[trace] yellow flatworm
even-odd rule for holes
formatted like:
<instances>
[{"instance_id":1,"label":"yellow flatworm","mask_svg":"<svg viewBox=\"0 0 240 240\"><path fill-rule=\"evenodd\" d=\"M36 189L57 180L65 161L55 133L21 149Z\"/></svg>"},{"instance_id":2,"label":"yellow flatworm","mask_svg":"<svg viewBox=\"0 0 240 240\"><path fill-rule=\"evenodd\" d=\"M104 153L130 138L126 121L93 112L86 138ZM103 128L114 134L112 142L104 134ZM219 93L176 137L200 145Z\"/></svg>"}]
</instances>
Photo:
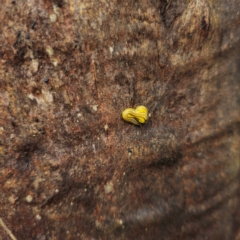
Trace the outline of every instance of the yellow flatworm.
<instances>
[{"instance_id":1,"label":"yellow flatworm","mask_svg":"<svg viewBox=\"0 0 240 240\"><path fill-rule=\"evenodd\" d=\"M122 118L126 121L136 125L140 125L144 123L148 120L148 109L144 106L139 106L135 108L137 109L129 108L125 109L122 113Z\"/></svg>"}]
</instances>

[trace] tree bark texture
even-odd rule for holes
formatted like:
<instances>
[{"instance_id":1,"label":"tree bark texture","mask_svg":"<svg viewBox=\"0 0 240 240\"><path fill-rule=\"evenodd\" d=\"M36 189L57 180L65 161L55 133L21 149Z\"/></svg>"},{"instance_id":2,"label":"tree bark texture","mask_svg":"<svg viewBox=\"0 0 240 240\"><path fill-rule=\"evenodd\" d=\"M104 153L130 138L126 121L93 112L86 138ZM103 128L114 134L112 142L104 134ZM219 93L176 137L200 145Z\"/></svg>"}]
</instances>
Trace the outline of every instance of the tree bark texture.
<instances>
[{"instance_id":1,"label":"tree bark texture","mask_svg":"<svg viewBox=\"0 0 240 240\"><path fill-rule=\"evenodd\" d=\"M220 240L240 239L240 93L240 4L239 0L86 0L2 0L0 7L0 200L0 239L46 240L51 239L147 239L177 240L203 239ZM141 128L125 122L121 119L121 113L125 108L143 105L149 109L150 119Z\"/></svg>"}]
</instances>

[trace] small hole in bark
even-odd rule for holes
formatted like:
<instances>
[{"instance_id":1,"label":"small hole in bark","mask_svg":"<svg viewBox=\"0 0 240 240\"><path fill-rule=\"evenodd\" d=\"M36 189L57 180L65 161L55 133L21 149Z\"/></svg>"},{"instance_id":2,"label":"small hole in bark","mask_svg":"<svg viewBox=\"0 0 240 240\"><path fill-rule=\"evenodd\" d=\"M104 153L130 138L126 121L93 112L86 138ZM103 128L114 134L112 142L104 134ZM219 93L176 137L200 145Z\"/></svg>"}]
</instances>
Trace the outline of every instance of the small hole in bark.
<instances>
[{"instance_id":1,"label":"small hole in bark","mask_svg":"<svg viewBox=\"0 0 240 240\"><path fill-rule=\"evenodd\" d=\"M204 30L204 32L207 28L207 24L205 18L205 16L203 16L201 23L202 30Z\"/></svg>"},{"instance_id":2,"label":"small hole in bark","mask_svg":"<svg viewBox=\"0 0 240 240\"><path fill-rule=\"evenodd\" d=\"M30 27L33 31L36 25L36 21L33 21L30 26Z\"/></svg>"},{"instance_id":3,"label":"small hole in bark","mask_svg":"<svg viewBox=\"0 0 240 240\"><path fill-rule=\"evenodd\" d=\"M17 125L13 120L11 123L14 128L18 126Z\"/></svg>"},{"instance_id":4,"label":"small hole in bark","mask_svg":"<svg viewBox=\"0 0 240 240\"><path fill-rule=\"evenodd\" d=\"M40 128L39 131L40 133L44 135L45 134L45 130Z\"/></svg>"},{"instance_id":5,"label":"small hole in bark","mask_svg":"<svg viewBox=\"0 0 240 240\"><path fill-rule=\"evenodd\" d=\"M44 83L48 84L49 82L49 78L44 78L43 82L44 80Z\"/></svg>"},{"instance_id":6,"label":"small hole in bark","mask_svg":"<svg viewBox=\"0 0 240 240\"><path fill-rule=\"evenodd\" d=\"M37 87L34 87L32 90L32 94L35 96L37 96L41 95L41 88Z\"/></svg>"}]
</instances>

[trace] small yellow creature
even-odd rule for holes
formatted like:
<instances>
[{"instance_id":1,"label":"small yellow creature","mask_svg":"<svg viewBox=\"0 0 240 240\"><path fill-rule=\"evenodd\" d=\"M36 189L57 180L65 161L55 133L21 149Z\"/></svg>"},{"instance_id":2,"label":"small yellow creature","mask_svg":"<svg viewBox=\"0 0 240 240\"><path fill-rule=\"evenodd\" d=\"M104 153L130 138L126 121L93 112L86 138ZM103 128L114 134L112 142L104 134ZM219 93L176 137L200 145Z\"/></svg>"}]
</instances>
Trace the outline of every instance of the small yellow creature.
<instances>
[{"instance_id":1,"label":"small yellow creature","mask_svg":"<svg viewBox=\"0 0 240 240\"><path fill-rule=\"evenodd\" d=\"M129 108L125 109L122 113L122 118L126 121L136 125L140 125L144 123L148 120L148 109L144 106L139 106L135 108L137 109Z\"/></svg>"}]
</instances>

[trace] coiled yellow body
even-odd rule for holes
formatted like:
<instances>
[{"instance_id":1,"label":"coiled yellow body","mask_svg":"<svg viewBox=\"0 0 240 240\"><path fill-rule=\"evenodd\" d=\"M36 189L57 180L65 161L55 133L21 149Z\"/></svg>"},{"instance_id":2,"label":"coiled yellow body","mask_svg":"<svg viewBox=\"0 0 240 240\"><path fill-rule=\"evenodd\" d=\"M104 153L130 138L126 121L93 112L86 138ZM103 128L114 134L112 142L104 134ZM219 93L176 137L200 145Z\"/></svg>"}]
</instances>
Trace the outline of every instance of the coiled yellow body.
<instances>
[{"instance_id":1,"label":"coiled yellow body","mask_svg":"<svg viewBox=\"0 0 240 240\"><path fill-rule=\"evenodd\" d=\"M129 108L125 109L122 113L122 118L126 121L136 125L140 125L144 123L148 120L148 109L144 106L139 106L135 108L137 109Z\"/></svg>"}]
</instances>

